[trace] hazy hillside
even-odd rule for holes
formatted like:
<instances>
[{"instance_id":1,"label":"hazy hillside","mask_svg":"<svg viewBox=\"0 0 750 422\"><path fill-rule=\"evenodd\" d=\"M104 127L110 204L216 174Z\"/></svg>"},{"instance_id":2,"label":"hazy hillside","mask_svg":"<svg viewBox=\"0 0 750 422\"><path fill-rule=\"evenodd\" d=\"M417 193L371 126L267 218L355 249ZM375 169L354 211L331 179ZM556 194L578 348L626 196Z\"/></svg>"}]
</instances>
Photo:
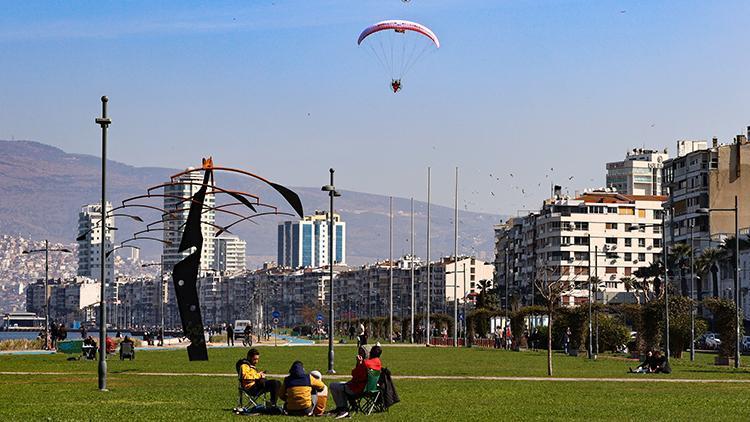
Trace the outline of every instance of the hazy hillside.
<instances>
[{"instance_id":1,"label":"hazy hillside","mask_svg":"<svg viewBox=\"0 0 750 422\"><path fill-rule=\"evenodd\" d=\"M97 202L100 195L100 159L93 156L66 153L60 149L32 141L0 141L0 199L0 234L18 234L33 238L48 238L52 241L70 243L76 237L77 215L82 204ZM388 257L388 196L345 191L335 206L347 223L349 264L358 264ZM177 169L135 167L112 161L108 161L108 199L118 205L125 198L145 193L147 188L165 182ZM461 211L459 218L460 229L459 250L488 259L492 257L493 228L501 216ZM282 219L273 217L256 221L260 224L240 223L231 231L248 242L247 252L253 262L276 258L276 223ZM453 209L432 205L433 257L453 253ZM281 206L286 204L275 191L250 179L217 172L216 183L220 186L258 194L264 202ZM395 198L394 203L394 256L409 252L409 199ZM306 213L328 208L328 197L317 187L290 187L300 194ZM415 201L416 254L424 257L426 250L426 203ZM144 226L127 219L118 219L117 239L126 239L135 229L140 230ZM157 243L142 242L142 257L156 257L160 247ZM158 220L158 213L138 212L147 222ZM161 206L157 198L150 203Z\"/></svg>"}]
</instances>

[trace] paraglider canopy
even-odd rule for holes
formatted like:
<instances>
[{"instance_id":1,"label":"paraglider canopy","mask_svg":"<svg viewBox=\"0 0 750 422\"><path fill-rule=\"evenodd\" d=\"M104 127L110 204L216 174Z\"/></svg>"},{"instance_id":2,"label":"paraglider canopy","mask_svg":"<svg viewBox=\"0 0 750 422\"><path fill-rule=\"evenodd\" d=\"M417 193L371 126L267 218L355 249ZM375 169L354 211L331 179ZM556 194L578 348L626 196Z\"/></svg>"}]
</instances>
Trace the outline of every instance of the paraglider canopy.
<instances>
[{"instance_id":1,"label":"paraglider canopy","mask_svg":"<svg viewBox=\"0 0 750 422\"><path fill-rule=\"evenodd\" d=\"M430 50L434 51L440 47L440 42L434 32L424 25L414 22L403 20L386 20L370 26L364 29L359 36L357 43L367 47L372 53L390 78L391 82L390 87L394 94L402 89L402 78L421 57Z\"/></svg>"},{"instance_id":2,"label":"paraglider canopy","mask_svg":"<svg viewBox=\"0 0 750 422\"><path fill-rule=\"evenodd\" d=\"M435 34L427 27L418 23L404 20L389 20L385 21L379 22L363 30L359 37L358 44L361 44L365 38L374 33L385 30L394 30L399 33L405 33L405 31L413 31L421 34L432 40L436 47L439 48L440 44L439 40Z\"/></svg>"}]
</instances>

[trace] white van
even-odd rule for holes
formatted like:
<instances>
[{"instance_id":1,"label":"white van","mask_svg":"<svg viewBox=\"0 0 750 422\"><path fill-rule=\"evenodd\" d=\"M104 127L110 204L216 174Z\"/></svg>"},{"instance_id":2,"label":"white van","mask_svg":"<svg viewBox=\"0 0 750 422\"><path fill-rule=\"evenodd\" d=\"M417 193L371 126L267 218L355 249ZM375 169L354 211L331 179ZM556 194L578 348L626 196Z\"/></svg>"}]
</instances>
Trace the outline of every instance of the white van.
<instances>
[{"instance_id":1,"label":"white van","mask_svg":"<svg viewBox=\"0 0 750 422\"><path fill-rule=\"evenodd\" d=\"M235 338L243 338L244 336L245 328L248 326L252 326L252 321L248 320L236 320L234 324L234 332Z\"/></svg>"}]
</instances>

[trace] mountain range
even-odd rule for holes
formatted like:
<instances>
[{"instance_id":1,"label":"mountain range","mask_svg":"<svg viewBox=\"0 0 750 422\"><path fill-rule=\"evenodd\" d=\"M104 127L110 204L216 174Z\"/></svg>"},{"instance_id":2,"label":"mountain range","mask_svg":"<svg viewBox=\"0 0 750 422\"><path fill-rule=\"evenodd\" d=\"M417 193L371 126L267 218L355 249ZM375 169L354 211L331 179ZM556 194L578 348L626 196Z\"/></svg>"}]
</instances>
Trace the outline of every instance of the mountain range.
<instances>
[{"instance_id":1,"label":"mountain range","mask_svg":"<svg viewBox=\"0 0 750 422\"><path fill-rule=\"evenodd\" d=\"M95 156L67 153L58 148L33 141L0 141L0 234L18 235L64 243L74 243L77 232L78 212L82 206L98 202L101 195L101 159ZM342 197L336 199L336 210L347 224L347 264L358 265L388 258L389 252L389 196L343 190ZM170 176L181 170L153 167L139 167L108 160L107 167L107 199L116 206L125 198L146 194L147 188L167 182ZM502 216L459 210L459 254L474 254L481 259L491 260L493 256L493 225L501 221ZM231 232L247 242L248 266L276 259L276 224L291 217L272 216L252 223L244 222L232 227ZM432 204L431 209L432 258L453 254L453 208ZM279 205L281 211L293 212L280 195L264 183L229 173L215 172L217 186L258 194L263 202ZM393 198L394 219L393 254L397 257L410 252L410 199ZM306 214L310 214L315 210L328 210L328 194L315 187L288 187L299 194ZM415 254L422 257L426 256L426 236L427 206L425 202L414 200ZM116 240L121 242L137 230L143 230L144 224L120 217L117 222ZM157 259L161 249L160 242L139 242L142 259ZM159 220L159 214L144 209L127 212L138 214L147 222ZM151 198L149 204L161 207L160 198ZM217 225L228 222L217 215ZM156 232L156 237L161 237L161 232Z\"/></svg>"}]
</instances>

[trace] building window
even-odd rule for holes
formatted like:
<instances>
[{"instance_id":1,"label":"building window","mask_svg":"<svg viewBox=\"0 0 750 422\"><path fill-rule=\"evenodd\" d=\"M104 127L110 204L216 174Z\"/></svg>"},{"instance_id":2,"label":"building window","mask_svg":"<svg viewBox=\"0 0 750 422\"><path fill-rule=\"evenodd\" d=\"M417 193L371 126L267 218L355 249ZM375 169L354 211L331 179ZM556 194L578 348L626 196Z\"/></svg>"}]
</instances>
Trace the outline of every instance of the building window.
<instances>
[{"instance_id":1,"label":"building window","mask_svg":"<svg viewBox=\"0 0 750 422\"><path fill-rule=\"evenodd\" d=\"M589 268L586 266L576 266L575 269L575 275L581 275L588 276L589 274Z\"/></svg>"},{"instance_id":2,"label":"building window","mask_svg":"<svg viewBox=\"0 0 750 422\"><path fill-rule=\"evenodd\" d=\"M619 257L618 253L614 252L607 252L606 254L606 258L609 259L619 259Z\"/></svg>"},{"instance_id":3,"label":"building window","mask_svg":"<svg viewBox=\"0 0 750 422\"><path fill-rule=\"evenodd\" d=\"M653 242L653 246L656 248L660 248L661 246L662 240L660 239L654 239Z\"/></svg>"},{"instance_id":4,"label":"building window","mask_svg":"<svg viewBox=\"0 0 750 422\"><path fill-rule=\"evenodd\" d=\"M618 226L618 224L616 223L606 223L606 229L609 230L617 230Z\"/></svg>"},{"instance_id":5,"label":"building window","mask_svg":"<svg viewBox=\"0 0 750 422\"><path fill-rule=\"evenodd\" d=\"M646 260L646 254L644 253L639 253L638 256L639 261L645 262Z\"/></svg>"},{"instance_id":6,"label":"building window","mask_svg":"<svg viewBox=\"0 0 750 422\"><path fill-rule=\"evenodd\" d=\"M577 237L579 236L575 237L574 238L575 245L588 245L589 243L589 238L587 237Z\"/></svg>"},{"instance_id":7,"label":"building window","mask_svg":"<svg viewBox=\"0 0 750 422\"><path fill-rule=\"evenodd\" d=\"M574 252L574 259L577 260L581 261L582 260L588 260L587 252Z\"/></svg>"},{"instance_id":8,"label":"building window","mask_svg":"<svg viewBox=\"0 0 750 422\"><path fill-rule=\"evenodd\" d=\"M625 267L624 270L624 275L626 276L630 276L632 273L632 268L630 267Z\"/></svg>"},{"instance_id":9,"label":"building window","mask_svg":"<svg viewBox=\"0 0 750 422\"><path fill-rule=\"evenodd\" d=\"M639 238L638 241L638 247L646 247L646 243L644 238Z\"/></svg>"},{"instance_id":10,"label":"building window","mask_svg":"<svg viewBox=\"0 0 750 422\"><path fill-rule=\"evenodd\" d=\"M605 273L608 274L616 274L617 272L617 267L606 267Z\"/></svg>"},{"instance_id":11,"label":"building window","mask_svg":"<svg viewBox=\"0 0 750 422\"><path fill-rule=\"evenodd\" d=\"M617 238L613 237L608 237L605 239L605 243L608 244L613 245L617 245Z\"/></svg>"},{"instance_id":12,"label":"building window","mask_svg":"<svg viewBox=\"0 0 750 422\"><path fill-rule=\"evenodd\" d=\"M578 230L588 231L589 229L589 223L587 222L575 222L575 229Z\"/></svg>"},{"instance_id":13,"label":"building window","mask_svg":"<svg viewBox=\"0 0 750 422\"><path fill-rule=\"evenodd\" d=\"M618 211L619 211L618 214L621 215L635 215L635 210L632 208L620 207Z\"/></svg>"},{"instance_id":14,"label":"building window","mask_svg":"<svg viewBox=\"0 0 750 422\"><path fill-rule=\"evenodd\" d=\"M627 261L631 261L632 259L632 253L628 252L624 253L624 260Z\"/></svg>"},{"instance_id":15,"label":"building window","mask_svg":"<svg viewBox=\"0 0 750 422\"><path fill-rule=\"evenodd\" d=\"M632 239L630 238L625 238L624 241L624 246L627 247L631 247L632 245Z\"/></svg>"}]
</instances>

